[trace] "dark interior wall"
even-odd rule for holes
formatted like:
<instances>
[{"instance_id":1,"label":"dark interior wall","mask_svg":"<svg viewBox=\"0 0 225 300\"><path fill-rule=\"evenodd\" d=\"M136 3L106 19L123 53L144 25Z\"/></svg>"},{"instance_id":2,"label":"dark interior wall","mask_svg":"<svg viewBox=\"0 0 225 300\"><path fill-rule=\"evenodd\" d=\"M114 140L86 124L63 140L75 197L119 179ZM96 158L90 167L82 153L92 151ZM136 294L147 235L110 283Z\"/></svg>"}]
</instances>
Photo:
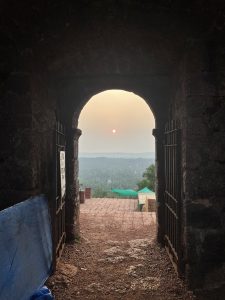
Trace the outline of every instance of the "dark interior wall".
<instances>
[{"instance_id":1,"label":"dark interior wall","mask_svg":"<svg viewBox=\"0 0 225 300\"><path fill-rule=\"evenodd\" d=\"M1 55L0 60L0 86L1 126L2 130L0 131L2 143L1 150L1 161L0 165L1 173L0 187L1 199L0 207L3 208L24 200L30 196L45 193L48 189L49 177L46 173L48 169L48 155L52 154L52 150L50 144L50 127L52 127L52 121L56 106L51 98L50 91L47 83L49 79L46 68L42 56L36 52L35 29L33 22L35 21L31 12L33 6L28 8L21 3L7 2L1 2L1 21L0 32L1 42L0 51Z\"/></svg>"},{"instance_id":2,"label":"dark interior wall","mask_svg":"<svg viewBox=\"0 0 225 300\"><path fill-rule=\"evenodd\" d=\"M225 227L224 223L225 217L225 190L224 145L225 127L224 62L224 48L221 42L217 42L212 39L197 39L188 42L184 56L177 74L177 87L175 87L175 100L171 107L171 116L181 119L182 137L182 169L183 231L183 249L186 278L191 287L197 289L205 289L208 298L213 289L223 287L225 282L224 274L225 260Z\"/></svg>"},{"instance_id":3,"label":"dark interior wall","mask_svg":"<svg viewBox=\"0 0 225 300\"><path fill-rule=\"evenodd\" d=\"M1 42L0 51L1 55L0 62L0 82L1 129L0 133L1 137L0 164L1 175L0 180L0 192L1 198L0 209L2 209L26 199L30 196L48 192L50 179L49 170L49 162L52 155L52 136L54 131L53 122L56 106L50 95L46 66L42 56L37 54L35 44L36 29L33 25L35 21L31 12L34 7L16 3L3 1L1 4L1 21L0 32Z\"/></svg>"},{"instance_id":4,"label":"dark interior wall","mask_svg":"<svg viewBox=\"0 0 225 300\"><path fill-rule=\"evenodd\" d=\"M9 77L1 84L1 99L0 103L1 111L1 125L0 136L1 140L0 161L0 191L1 199L0 208L2 209L26 197L34 187L32 170L29 165L32 158L32 109L30 95L29 96L30 83L29 74L20 71L11 73Z\"/></svg>"},{"instance_id":5,"label":"dark interior wall","mask_svg":"<svg viewBox=\"0 0 225 300\"><path fill-rule=\"evenodd\" d=\"M220 287L225 284L224 270L225 264L225 227L224 223L225 201L225 184L224 151L225 121L224 66L225 58L223 45L212 40L203 40L196 40L190 45L185 58L185 85L187 116L186 155L186 179L185 186L186 226L186 231L188 242L186 249L187 267L187 275L192 286L203 286L209 290L216 287Z\"/></svg>"},{"instance_id":6,"label":"dark interior wall","mask_svg":"<svg viewBox=\"0 0 225 300\"><path fill-rule=\"evenodd\" d=\"M39 73L35 73L32 77L31 93L32 101L32 160L29 165L32 169L33 177L33 182L37 194L42 193L46 194L47 196L52 195L55 181L55 153L56 149L55 130L56 118L60 118L60 114L57 110L57 98L53 91L49 88L47 74Z\"/></svg>"},{"instance_id":7,"label":"dark interior wall","mask_svg":"<svg viewBox=\"0 0 225 300\"><path fill-rule=\"evenodd\" d=\"M1 172L0 189L2 201L0 207L5 208L17 202L25 200L29 196L50 192L52 179L54 174L53 163L55 117L56 111L56 102L48 88L43 80L44 76L37 73L29 73L21 71L11 73L8 79L4 82L4 86L1 91L1 133L1 157L0 168Z\"/></svg>"}]
</instances>

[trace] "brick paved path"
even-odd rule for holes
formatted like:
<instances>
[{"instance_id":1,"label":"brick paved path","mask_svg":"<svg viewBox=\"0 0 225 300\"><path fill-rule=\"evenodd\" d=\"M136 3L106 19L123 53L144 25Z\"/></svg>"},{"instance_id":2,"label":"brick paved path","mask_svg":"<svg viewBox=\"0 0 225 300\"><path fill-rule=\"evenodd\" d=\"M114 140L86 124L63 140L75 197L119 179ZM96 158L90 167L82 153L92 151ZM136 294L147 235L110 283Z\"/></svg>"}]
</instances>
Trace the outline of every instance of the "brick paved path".
<instances>
[{"instance_id":1,"label":"brick paved path","mask_svg":"<svg viewBox=\"0 0 225 300\"><path fill-rule=\"evenodd\" d=\"M80 219L80 240L76 243L66 245L55 275L50 278L48 285L52 291L56 300L144 300L148 299L155 300L193 300L192 296L183 284L178 278L172 267L165 250L157 245L155 237L156 229L155 213L137 211L137 200L129 199L91 199L81 204Z\"/></svg>"},{"instance_id":2,"label":"brick paved path","mask_svg":"<svg viewBox=\"0 0 225 300\"><path fill-rule=\"evenodd\" d=\"M81 205L80 211L81 213L80 217L81 223L88 218L96 218L101 220L103 225L108 226L117 226L124 230L130 229L132 230L137 229L141 229L144 227L151 227L156 224L156 220L155 213L147 212L141 212L137 211L137 206L138 202L137 199L127 199L105 198L94 198L90 199L86 199L85 203Z\"/></svg>"}]
</instances>

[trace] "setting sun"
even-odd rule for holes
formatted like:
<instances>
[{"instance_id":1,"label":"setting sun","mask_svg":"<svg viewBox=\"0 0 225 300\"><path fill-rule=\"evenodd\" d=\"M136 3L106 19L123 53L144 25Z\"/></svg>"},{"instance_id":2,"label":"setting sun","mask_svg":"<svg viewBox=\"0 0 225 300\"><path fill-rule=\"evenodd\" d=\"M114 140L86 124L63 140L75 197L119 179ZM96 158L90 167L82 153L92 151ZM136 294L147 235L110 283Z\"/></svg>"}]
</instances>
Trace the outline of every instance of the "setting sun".
<instances>
[{"instance_id":1,"label":"setting sun","mask_svg":"<svg viewBox=\"0 0 225 300\"><path fill-rule=\"evenodd\" d=\"M79 127L82 131L82 135L79 141L79 149L80 153L84 152L103 153L107 152L116 153L120 152L129 153L154 152L155 142L154 138L151 134L152 128L154 128L154 117L147 103L140 97L131 92L119 90L108 90L93 96L83 108L79 118Z\"/></svg>"}]
</instances>

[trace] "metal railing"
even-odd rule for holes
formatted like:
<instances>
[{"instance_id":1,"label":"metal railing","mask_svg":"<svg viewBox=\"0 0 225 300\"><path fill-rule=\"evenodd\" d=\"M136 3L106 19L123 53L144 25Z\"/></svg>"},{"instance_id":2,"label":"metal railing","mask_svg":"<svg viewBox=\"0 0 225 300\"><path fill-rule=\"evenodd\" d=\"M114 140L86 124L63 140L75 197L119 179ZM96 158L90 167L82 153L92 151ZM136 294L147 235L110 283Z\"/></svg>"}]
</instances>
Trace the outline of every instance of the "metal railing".
<instances>
[{"instance_id":1,"label":"metal railing","mask_svg":"<svg viewBox=\"0 0 225 300\"><path fill-rule=\"evenodd\" d=\"M179 274L180 273L181 265L181 259L182 254L181 243L181 212L182 208L181 189L181 131L179 122L176 120L172 120L166 124L165 129L165 185L165 242L166 248L173 263Z\"/></svg>"},{"instance_id":2,"label":"metal railing","mask_svg":"<svg viewBox=\"0 0 225 300\"><path fill-rule=\"evenodd\" d=\"M55 202L53 206L52 216L53 238L53 270L55 270L57 261L60 257L62 253L65 243L66 238L65 225L65 194L62 194L62 172L61 170L62 166L60 160L60 153L64 151L64 158L65 156L66 139L65 130L65 126L61 122L57 121L56 123L55 138L55 143L56 147L55 158L56 166L55 164L56 180ZM65 169L64 171L64 177L65 175Z\"/></svg>"}]
</instances>

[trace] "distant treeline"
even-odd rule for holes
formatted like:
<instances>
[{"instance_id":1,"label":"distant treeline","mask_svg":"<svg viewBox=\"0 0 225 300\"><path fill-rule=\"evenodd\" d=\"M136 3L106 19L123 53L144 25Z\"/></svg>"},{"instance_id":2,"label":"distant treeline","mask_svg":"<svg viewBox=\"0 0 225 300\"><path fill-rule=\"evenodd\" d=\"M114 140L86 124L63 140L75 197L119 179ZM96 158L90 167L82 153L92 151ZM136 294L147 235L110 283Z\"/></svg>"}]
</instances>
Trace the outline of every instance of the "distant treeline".
<instances>
[{"instance_id":1,"label":"distant treeline","mask_svg":"<svg viewBox=\"0 0 225 300\"><path fill-rule=\"evenodd\" d=\"M122 152L114 153L93 153L81 152L80 154L79 152L79 157L82 158L103 158L101 157L108 158L122 158L133 159L138 158L151 159L155 159L155 154L154 152L150 152L132 153L120 153Z\"/></svg>"},{"instance_id":2,"label":"distant treeline","mask_svg":"<svg viewBox=\"0 0 225 300\"><path fill-rule=\"evenodd\" d=\"M112 188L123 189L138 189L137 183L143 179L142 176L146 169L149 165L154 164L154 159L138 158L117 158L99 157L94 158L79 158L79 181L82 187L92 187L92 197L109 197L116 196L110 192Z\"/></svg>"}]
</instances>

